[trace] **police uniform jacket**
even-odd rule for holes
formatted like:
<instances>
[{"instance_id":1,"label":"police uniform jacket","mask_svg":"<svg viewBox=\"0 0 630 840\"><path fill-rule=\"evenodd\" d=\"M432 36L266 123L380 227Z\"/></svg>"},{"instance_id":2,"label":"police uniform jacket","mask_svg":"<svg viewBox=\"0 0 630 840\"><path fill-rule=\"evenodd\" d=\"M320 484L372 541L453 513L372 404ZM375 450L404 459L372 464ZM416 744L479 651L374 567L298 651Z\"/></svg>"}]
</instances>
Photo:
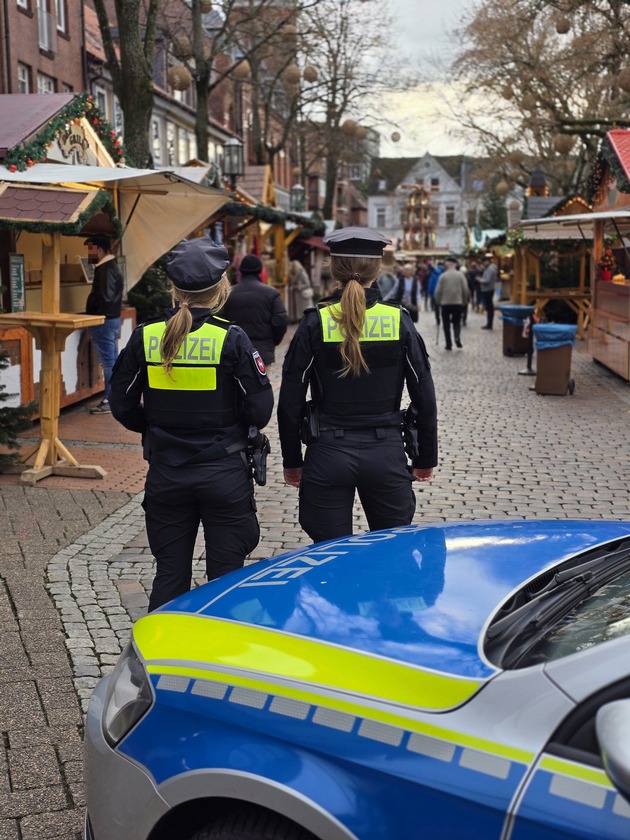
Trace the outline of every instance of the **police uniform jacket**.
<instances>
[{"instance_id":1,"label":"police uniform jacket","mask_svg":"<svg viewBox=\"0 0 630 840\"><path fill-rule=\"evenodd\" d=\"M306 310L285 357L278 409L278 421L284 468L293 468L302 466L300 427L309 386L313 402L319 411L321 428L363 429L399 426L401 422L400 406L403 388L406 383L411 401L418 411L419 455L412 465L416 468L428 468L437 465L437 409L433 382L426 348L407 311L396 304L381 301L378 287L366 289L366 318L361 348L370 370L369 374L339 377L342 364L339 348L341 337L335 323L322 304L338 303L341 297L340 290L314 308Z\"/></svg>"},{"instance_id":2,"label":"police uniform jacket","mask_svg":"<svg viewBox=\"0 0 630 840\"><path fill-rule=\"evenodd\" d=\"M269 421L273 407L273 393L261 358L241 328L211 314L210 309L192 308L193 325L173 363L173 375L169 376L160 363L159 346L166 323L175 310L166 313L167 317L141 325L135 329L126 348L121 353L112 372L110 402L113 416L124 426L143 435L144 455L147 460L175 466L193 463L207 463L245 446L249 425L263 429Z\"/></svg>"}]
</instances>

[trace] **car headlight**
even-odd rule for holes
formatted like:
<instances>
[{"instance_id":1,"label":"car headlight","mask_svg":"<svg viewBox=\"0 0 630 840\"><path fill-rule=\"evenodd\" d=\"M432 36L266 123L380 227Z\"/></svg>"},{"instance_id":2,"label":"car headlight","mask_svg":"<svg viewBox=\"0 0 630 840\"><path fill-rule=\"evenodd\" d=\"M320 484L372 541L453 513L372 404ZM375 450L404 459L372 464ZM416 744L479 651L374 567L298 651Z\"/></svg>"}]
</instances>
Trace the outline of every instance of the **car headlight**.
<instances>
[{"instance_id":1,"label":"car headlight","mask_svg":"<svg viewBox=\"0 0 630 840\"><path fill-rule=\"evenodd\" d=\"M150 707L154 699L149 678L132 644L129 643L124 650L110 677L105 699L102 721L104 735L110 746L115 746L138 721Z\"/></svg>"}]
</instances>

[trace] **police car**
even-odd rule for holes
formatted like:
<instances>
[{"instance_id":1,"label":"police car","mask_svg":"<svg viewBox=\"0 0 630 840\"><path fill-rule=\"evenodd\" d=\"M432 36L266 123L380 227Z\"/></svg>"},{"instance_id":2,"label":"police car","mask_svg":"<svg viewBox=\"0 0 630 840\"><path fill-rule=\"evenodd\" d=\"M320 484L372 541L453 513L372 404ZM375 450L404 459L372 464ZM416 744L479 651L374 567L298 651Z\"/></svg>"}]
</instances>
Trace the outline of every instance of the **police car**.
<instances>
[{"instance_id":1,"label":"police car","mask_svg":"<svg viewBox=\"0 0 630 840\"><path fill-rule=\"evenodd\" d=\"M620 839L630 837L630 522L544 521L495 521L404 527L320 543L257 564L195 589L135 623L131 640L112 674L100 682L91 700L86 723L86 839L91 840L426 840L558 840L562 838Z\"/></svg>"}]
</instances>

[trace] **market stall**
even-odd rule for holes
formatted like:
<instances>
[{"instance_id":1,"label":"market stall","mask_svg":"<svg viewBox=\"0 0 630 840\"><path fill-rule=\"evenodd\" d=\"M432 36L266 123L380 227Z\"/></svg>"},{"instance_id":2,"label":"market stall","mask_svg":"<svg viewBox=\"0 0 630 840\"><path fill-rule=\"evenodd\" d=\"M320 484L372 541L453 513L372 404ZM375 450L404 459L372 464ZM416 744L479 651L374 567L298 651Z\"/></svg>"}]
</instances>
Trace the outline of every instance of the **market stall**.
<instances>
[{"instance_id":1,"label":"market stall","mask_svg":"<svg viewBox=\"0 0 630 840\"><path fill-rule=\"evenodd\" d=\"M103 468L79 464L58 437L58 419L68 366L61 362L69 337L104 319L83 314L90 284L84 237L103 232L117 240L116 255L124 267L127 290L140 280L145 270L182 238L195 232L230 197L223 191L207 188L169 171L138 170L119 167L94 128L94 111L89 97L67 95L0 97L0 107L13 109L16 123L0 126L0 159L5 165L0 171L0 270L7 290L4 310L0 315L0 341L26 331L36 348L15 361L21 367L20 384L33 378L36 369L24 372L24 365L39 362L39 400L40 440L19 465L23 481L33 483L51 474L103 477ZM22 338L19 347L29 346ZM33 467L26 464L34 456Z\"/></svg>"}]
</instances>

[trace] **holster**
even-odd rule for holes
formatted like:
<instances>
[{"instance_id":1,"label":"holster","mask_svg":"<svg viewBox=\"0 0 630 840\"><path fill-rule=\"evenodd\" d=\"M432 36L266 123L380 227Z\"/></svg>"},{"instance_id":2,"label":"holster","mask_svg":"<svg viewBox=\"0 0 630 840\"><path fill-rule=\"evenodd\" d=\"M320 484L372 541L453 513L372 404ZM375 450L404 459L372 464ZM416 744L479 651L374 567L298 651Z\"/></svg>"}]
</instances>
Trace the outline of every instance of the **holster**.
<instances>
[{"instance_id":1,"label":"holster","mask_svg":"<svg viewBox=\"0 0 630 840\"><path fill-rule=\"evenodd\" d=\"M401 425L405 452L412 463L419 455L419 440L417 420L418 420L418 411L413 405L409 405L404 414Z\"/></svg>"},{"instance_id":2,"label":"holster","mask_svg":"<svg viewBox=\"0 0 630 840\"><path fill-rule=\"evenodd\" d=\"M268 438L264 434L260 433L256 426L249 426L248 439L246 451L247 462L250 468L252 477L258 486L263 486L266 484L266 464L267 456L271 450Z\"/></svg>"},{"instance_id":3,"label":"holster","mask_svg":"<svg viewBox=\"0 0 630 840\"><path fill-rule=\"evenodd\" d=\"M320 434L320 429L319 412L311 400L306 402L301 424L300 435L302 443L306 445L319 438Z\"/></svg>"}]
</instances>

